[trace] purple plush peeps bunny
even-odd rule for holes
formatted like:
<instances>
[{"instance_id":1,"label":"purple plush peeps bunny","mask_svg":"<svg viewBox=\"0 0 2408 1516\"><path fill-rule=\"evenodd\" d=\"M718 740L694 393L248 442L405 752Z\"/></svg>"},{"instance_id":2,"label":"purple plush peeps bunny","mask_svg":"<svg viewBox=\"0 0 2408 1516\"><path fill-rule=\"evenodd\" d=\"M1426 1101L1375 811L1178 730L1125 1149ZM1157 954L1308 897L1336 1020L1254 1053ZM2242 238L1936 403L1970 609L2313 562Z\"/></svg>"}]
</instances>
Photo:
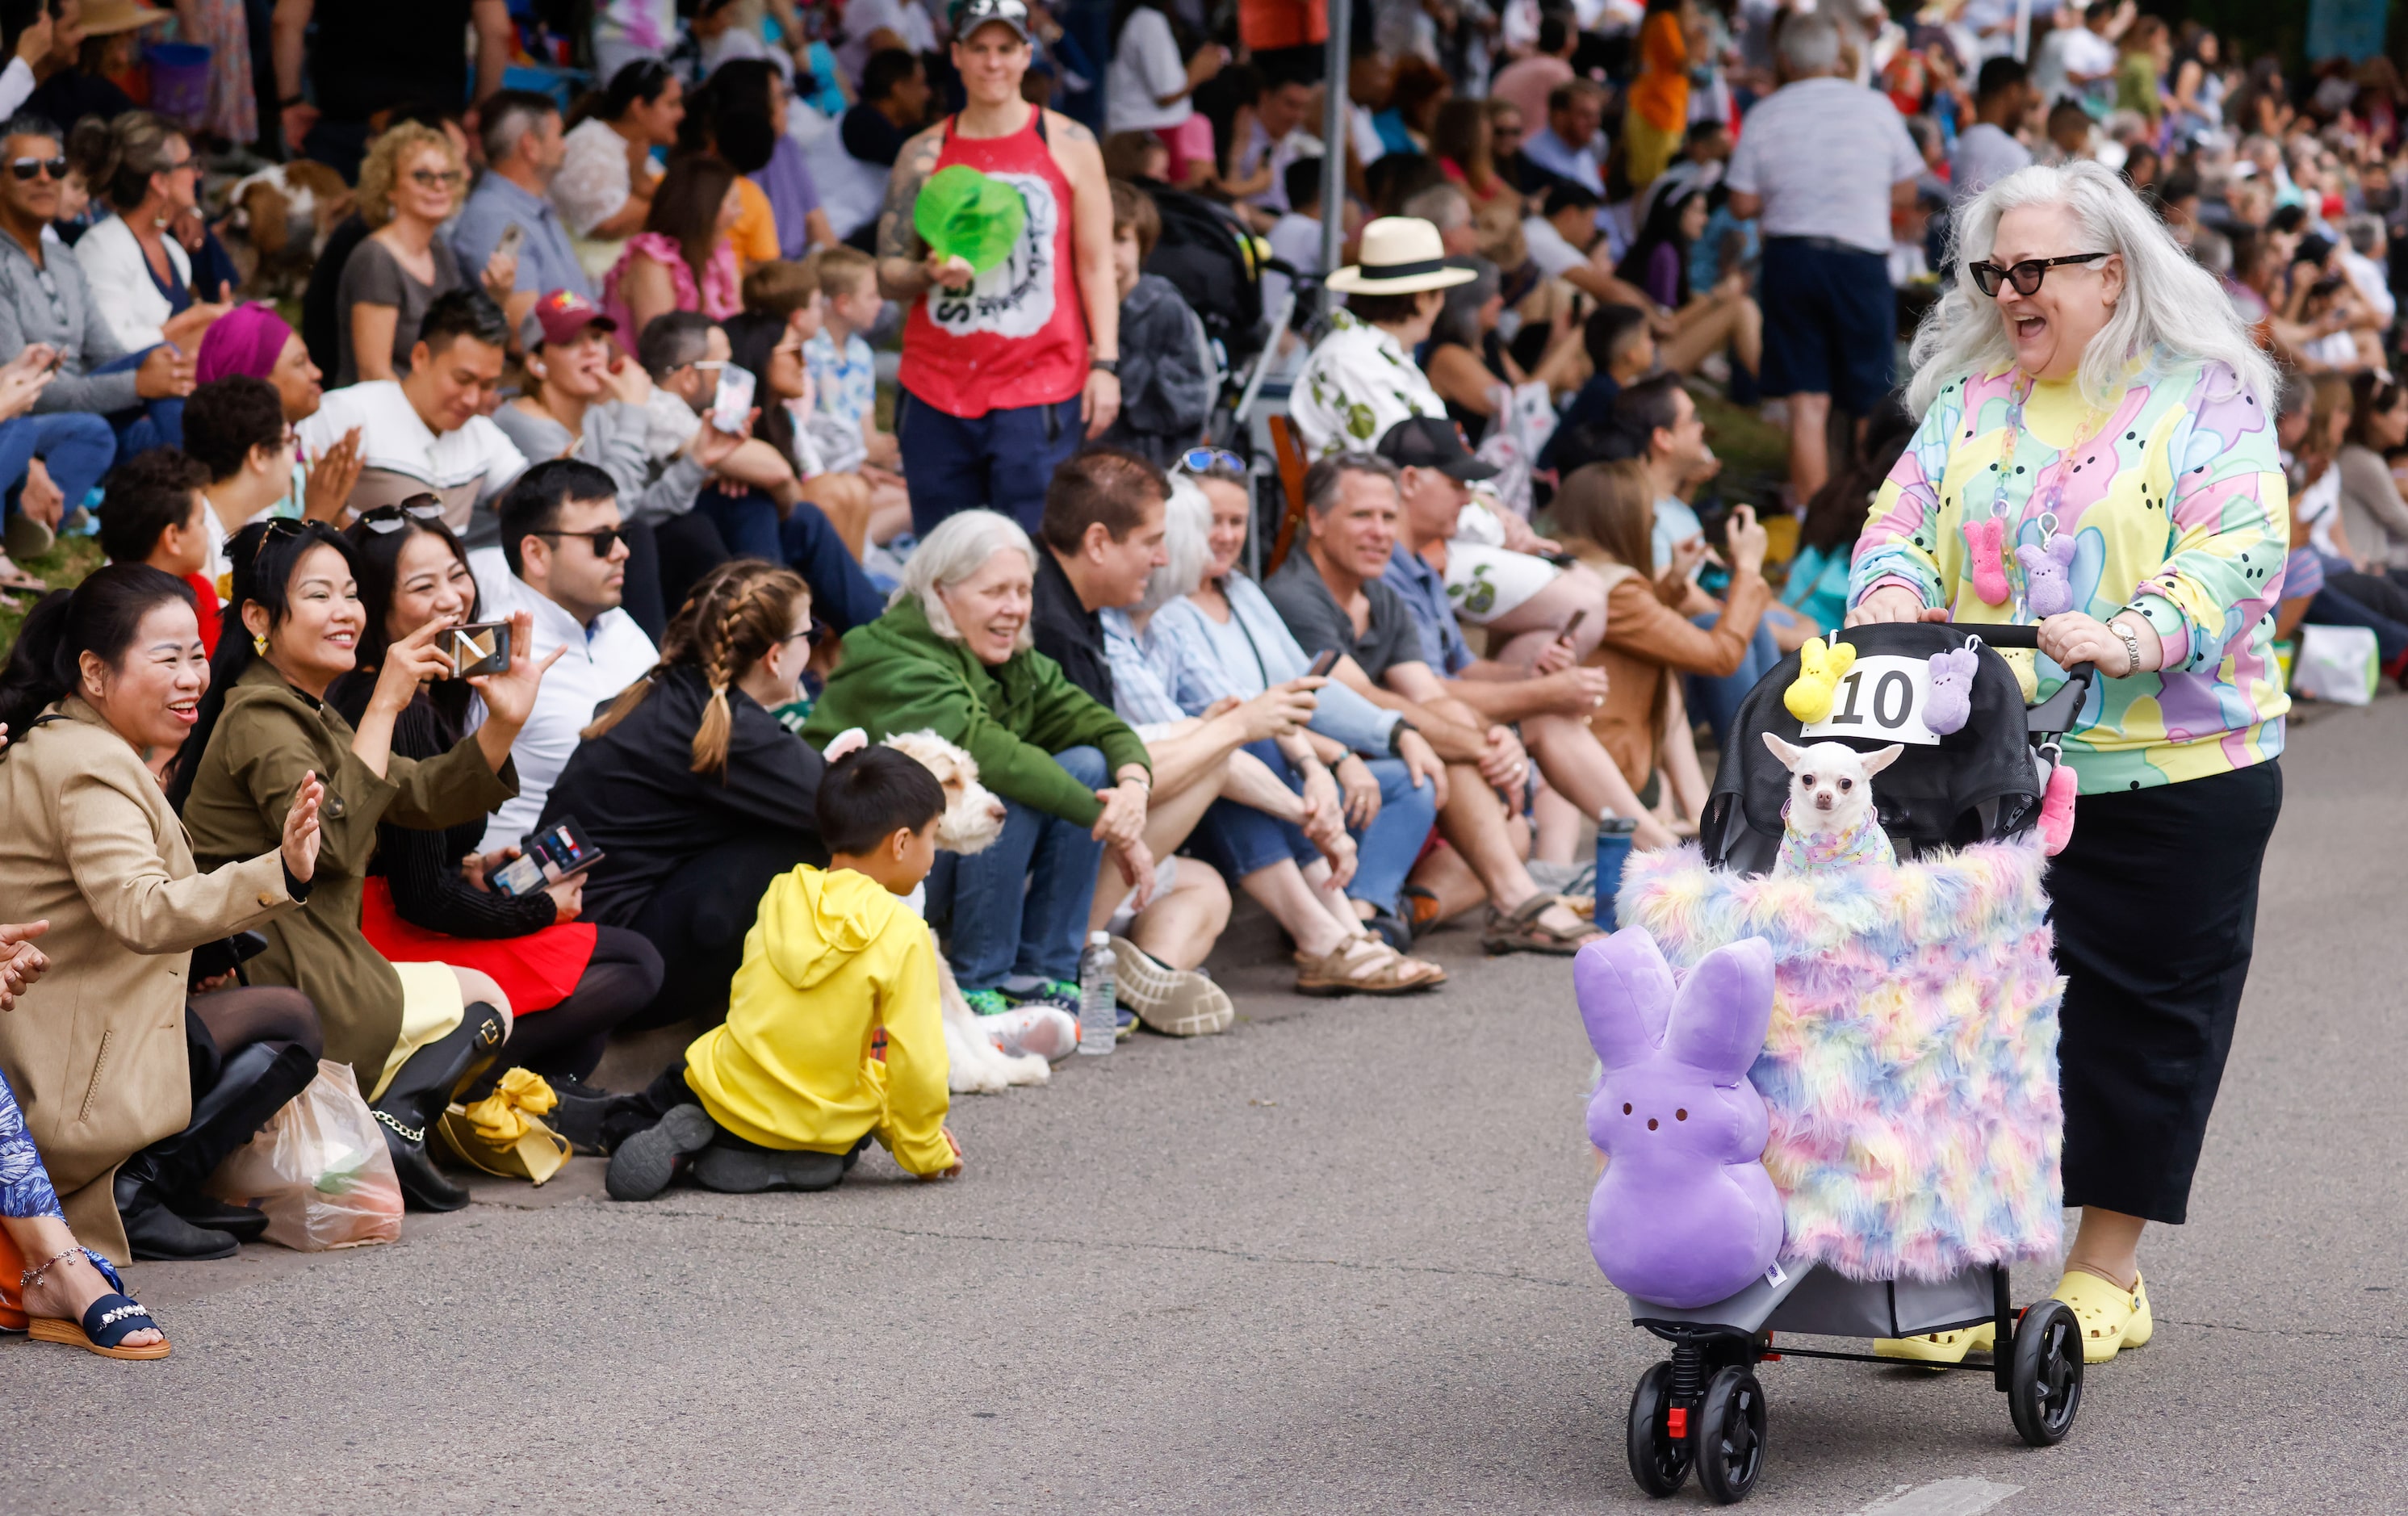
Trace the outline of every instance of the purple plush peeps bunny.
<instances>
[{"instance_id":1,"label":"purple plush peeps bunny","mask_svg":"<svg viewBox=\"0 0 2408 1516\"><path fill-rule=\"evenodd\" d=\"M1634 926L1583 948L1574 964L1575 991L1589 1037L1605 1068L1586 1118L1590 1137L1610 1160L1592 1198L1588 1230L1594 1255L1611 1283L1640 1300L1684 1309L1712 1304L1738 1293L1774 1263L1784 1234L1782 1201L1760 1160L1770 1131L1766 1108L1746 1076L1764 1043L1770 1016L1773 979L1771 948L1763 938L1748 938L1715 950L1678 981L1647 931Z\"/></svg>"},{"instance_id":2,"label":"purple plush peeps bunny","mask_svg":"<svg viewBox=\"0 0 2408 1516\"><path fill-rule=\"evenodd\" d=\"M2043 618L2063 613L2072 608L2072 594L2070 574L2078 545L2071 534L2052 535L2043 548L2028 544L2015 548L2015 558L2026 569L2028 604L2033 615Z\"/></svg>"},{"instance_id":3,"label":"purple plush peeps bunny","mask_svg":"<svg viewBox=\"0 0 2408 1516\"><path fill-rule=\"evenodd\" d=\"M1975 647L1970 646L1935 654L1928 659L1929 691L1925 711L1925 723L1932 733L1943 736L1960 731L1970 718L1971 694L1979 665L1979 652Z\"/></svg>"}]
</instances>

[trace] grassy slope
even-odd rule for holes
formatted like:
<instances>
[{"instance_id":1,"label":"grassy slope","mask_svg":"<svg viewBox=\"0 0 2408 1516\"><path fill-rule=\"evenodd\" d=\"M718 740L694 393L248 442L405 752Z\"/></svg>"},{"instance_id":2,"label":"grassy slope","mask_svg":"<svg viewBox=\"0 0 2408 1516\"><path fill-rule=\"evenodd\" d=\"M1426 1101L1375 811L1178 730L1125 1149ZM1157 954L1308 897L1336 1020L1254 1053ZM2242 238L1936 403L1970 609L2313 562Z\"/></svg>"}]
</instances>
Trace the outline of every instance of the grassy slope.
<instances>
[{"instance_id":1,"label":"grassy slope","mask_svg":"<svg viewBox=\"0 0 2408 1516\"><path fill-rule=\"evenodd\" d=\"M90 536L60 537L50 552L36 558L16 560L21 567L56 588L70 588L102 563L102 554L97 539ZM6 592L17 604L16 608L0 608L0 655L13 645L18 626L36 596L22 591Z\"/></svg>"}]
</instances>

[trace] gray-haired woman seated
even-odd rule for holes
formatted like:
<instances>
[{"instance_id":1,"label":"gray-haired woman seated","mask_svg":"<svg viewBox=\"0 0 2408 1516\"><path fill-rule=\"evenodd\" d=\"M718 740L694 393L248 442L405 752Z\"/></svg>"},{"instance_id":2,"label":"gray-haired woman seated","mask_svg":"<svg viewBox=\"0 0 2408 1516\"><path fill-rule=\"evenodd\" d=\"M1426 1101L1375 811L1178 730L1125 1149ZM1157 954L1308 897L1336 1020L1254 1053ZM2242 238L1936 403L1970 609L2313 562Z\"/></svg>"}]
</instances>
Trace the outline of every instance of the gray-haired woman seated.
<instances>
[{"instance_id":1,"label":"gray-haired woman seated","mask_svg":"<svg viewBox=\"0 0 2408 1516\"><path fill-rule=\"evenodd\" d=\"M1077 965L1102 857L1108 850L1142 899L1151 891L1154 862L1142 836L1153 771L1145 745L1119 716L1068 681L1054 661L1034 651L1029 627L1037 551L1024 529L996 512L974 508L949 517L921 542L884 616L845 635L844 655L805 728L805 737L822 749L844 729L859 725L876 741L898 733L929 730L965 749L979 765L981 779L1007 803L1007 821L998 840L978 855L941 857L928 881L931 920L950 919L947 951L961 989L982 1014L1041 1001L1075 1014Z\"/></svg>"}]
</instances>

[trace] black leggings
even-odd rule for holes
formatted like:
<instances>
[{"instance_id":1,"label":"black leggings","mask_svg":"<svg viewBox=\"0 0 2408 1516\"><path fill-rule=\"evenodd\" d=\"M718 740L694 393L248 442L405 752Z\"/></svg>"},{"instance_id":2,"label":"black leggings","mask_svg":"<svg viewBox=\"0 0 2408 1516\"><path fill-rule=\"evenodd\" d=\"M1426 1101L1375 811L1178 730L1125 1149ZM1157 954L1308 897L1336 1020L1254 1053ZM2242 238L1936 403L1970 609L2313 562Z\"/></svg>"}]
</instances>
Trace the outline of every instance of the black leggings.
<instances>
[{"instance_id":1,"label":"black leggings","mask_svg":"<svg viewBox=\"0 0 2408 1516\"><path fill-rule=\"evenodd\" d=\"M642 1030L693 1018L711 1024L724 1019L730 982L741 962L744 939L755 922L761 896L775 878L801 863L824 861L813 839L800 833L770 832L708 850L679 866L637 913L633 926L657 949L663 961L678 963L681 972L629 1025Z\"/></svg>"},{"instance_id":2,"label":"black leggings","mask_svg":"<svg viewBox=\"0 0 2408 1516\"><path fill-rule=\"evenodd\" d=\"M226 1061L255 1043L294 1044L306 1053L312 1065L323 1055L322 1033L317 1012L308 994L296 989L274 986L250 986L202 994L188 998L188 1051L194 1061L193 1089L196 1097L210 1091Z\"/></svg>"},{"instance_id":3,"label":"black leggings","mask_svg":"<svg viewBox=\"0 0 2408 1516\"><path fill-rule=\"evenodd\" d=\"M657 997L665 974L662 955L649 940L634 931L597 924L594 952L573 993L552 1007L516 1017L504 1053L461 1095L464 1100L480 1099L490 1093L508 1067L523 1067L547 1078L565 1076L580 1080L590 1077L604 1054L609 1033Z\"/></svg>"}]
</instances>

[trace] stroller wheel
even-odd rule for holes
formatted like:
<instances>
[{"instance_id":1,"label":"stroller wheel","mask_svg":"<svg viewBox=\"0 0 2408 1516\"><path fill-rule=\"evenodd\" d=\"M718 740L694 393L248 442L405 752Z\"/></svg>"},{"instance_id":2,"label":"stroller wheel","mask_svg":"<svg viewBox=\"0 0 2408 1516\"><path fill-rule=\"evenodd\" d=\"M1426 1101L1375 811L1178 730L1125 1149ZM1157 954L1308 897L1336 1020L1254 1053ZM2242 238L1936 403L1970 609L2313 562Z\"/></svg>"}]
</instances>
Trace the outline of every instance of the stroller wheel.
<instances>
[{"instance_id":1,"label":"stroller wheel","mask_svg":"<svg viewBox=\"0 0 2408 1516\"><path fill-rule=\"evenodd\" d=\"M1691 1423L1690 1451L1701 1487L1714 1503L1727 1505L1740 1502L1750 1493L1761 1470L1767 1419L1763 1391L1748 1367L1729 1366L1716 1372Z\"/></svg>"},{"instance_id":2,"label":"stroller wheel","mask_svg":"<svg viewBox=\"0 0 2408 1516\"><path fill-rule=\"evenodd\" d=\"M2077 1413L2084 1379L2083 1349L2078 1323L2069 1306L2051 1298L2026 1309L2014 1331L2009 1391L2010 1410L2017 1432L2029 1446L2046 1448L2065 1438Z\"/></svg>"},{"instance_id":3,"label":"stroller wheel","mask_svg":"<svg viewBox=\"0 0 2408 1516\"><path fill-rule=\"evenodd\" d=\"M1631 1473L1641 1489L1651 1496L1663 1497L1675 1494L1685 1480L1689 1467L1689 1448L1685 1438L1674 1436L1670 1429L1671 1364L1660 1361L1644 1372L1634 1390L1627 1419L1627 1453Z\"/></svg>"}]
</instances>

